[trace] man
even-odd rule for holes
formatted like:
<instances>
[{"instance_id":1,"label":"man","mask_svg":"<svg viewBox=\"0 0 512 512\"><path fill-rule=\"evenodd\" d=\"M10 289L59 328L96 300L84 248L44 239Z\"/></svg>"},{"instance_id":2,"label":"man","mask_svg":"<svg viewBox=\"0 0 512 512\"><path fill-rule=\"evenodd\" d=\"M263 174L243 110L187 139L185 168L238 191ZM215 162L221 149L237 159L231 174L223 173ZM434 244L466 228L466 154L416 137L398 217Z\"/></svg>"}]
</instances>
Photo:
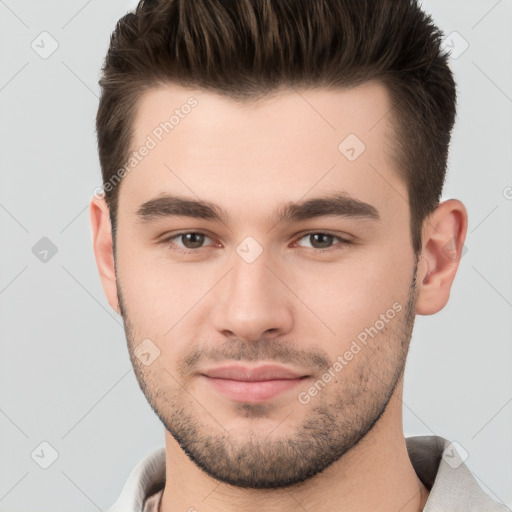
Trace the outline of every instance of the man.
<instances>
[{"instance_id":1,"label":"man","mask_svg":"<svg viewBox=\"0 0 512 512\"><path fill-rule=\"evenodd\" d=\"M507 511L483 492L449 441L432 435L404 439L402 423L403 374L416 314L433 315L446 306L466 235L468 215L462 202L453 199L440 203L456 101L455 82L440 47L442 34L414 1L282 0L146 0L119 21L111 41L100 82L102 91L96 124L104 185L90 204L95 256L108 302L123 318L130 356L140 387L165 428L165 447L147 456L133 471L112 511L345 511Z\"/></svg>"}]
</instances>

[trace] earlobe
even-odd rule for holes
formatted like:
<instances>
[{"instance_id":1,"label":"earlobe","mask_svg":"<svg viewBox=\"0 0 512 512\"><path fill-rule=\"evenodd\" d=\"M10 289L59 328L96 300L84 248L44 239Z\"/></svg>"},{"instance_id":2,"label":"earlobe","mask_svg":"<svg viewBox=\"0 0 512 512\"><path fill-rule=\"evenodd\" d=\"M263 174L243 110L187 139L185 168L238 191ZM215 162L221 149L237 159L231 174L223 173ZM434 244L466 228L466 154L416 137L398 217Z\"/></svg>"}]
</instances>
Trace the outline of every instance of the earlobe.
<instances>
[{"instance_id":1,"label":"earlobe","mask_svg":"<svg viewBox=\"0 0 512 512\"><path fill-rule=\"evenodd\" d=\"M467 210L459 200L451 199L440 204L424 223L423 236L423 248L418 266L417 278L419 291L416 306L417 314L427 315L434 314L441 310L448 301L452 284L455 277L462 254L467 230Z\"/></svg>"},{"instance_id":2,"label":"earlobe","mask_svg":"<svg viewBox=\"0 0 512 512\"><path fill-rule=\"evenodd\" d=\"M105 199L93 197L90 204L90 218L93 242L94 253L103 288L110 306L120 314L120 310L118 302L116 278L113 250L112 235L108 204L107 206Z\"/></svg>"}]
</instances>

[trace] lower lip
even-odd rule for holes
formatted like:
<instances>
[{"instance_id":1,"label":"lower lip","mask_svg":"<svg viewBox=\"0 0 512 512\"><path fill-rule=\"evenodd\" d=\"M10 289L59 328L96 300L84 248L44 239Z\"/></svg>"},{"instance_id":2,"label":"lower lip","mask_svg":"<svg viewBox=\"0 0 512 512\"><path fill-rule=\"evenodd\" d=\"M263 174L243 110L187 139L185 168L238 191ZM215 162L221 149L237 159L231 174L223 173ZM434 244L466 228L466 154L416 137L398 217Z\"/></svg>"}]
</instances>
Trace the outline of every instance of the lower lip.
<instances>
[{"instance_id":1,"label":"lower lip","mask_svg":"<svg viewBox=\"0 0 512 512\"><path fill-rule=\"evenodd\" d=\"M227 379L215 378L204 376L205 378L214 388L235 401L257 403L264 402L269 400L288 390L292 389L302 382L305 378L289 379L281 379L262 381L239 381Z\"/></svg>"}]
</instances>

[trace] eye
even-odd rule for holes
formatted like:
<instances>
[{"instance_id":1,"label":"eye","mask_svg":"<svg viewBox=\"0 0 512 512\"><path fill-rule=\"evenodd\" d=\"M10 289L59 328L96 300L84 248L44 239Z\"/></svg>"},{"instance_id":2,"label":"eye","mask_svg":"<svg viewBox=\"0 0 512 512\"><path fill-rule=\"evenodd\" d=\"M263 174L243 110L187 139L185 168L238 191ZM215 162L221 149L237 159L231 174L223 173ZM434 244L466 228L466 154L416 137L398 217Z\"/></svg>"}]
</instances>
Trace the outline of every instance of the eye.
<instances>
[{"instance_id":1,"label":"eye","mask_svg":"<svg viewBox=\"0 0 512 512\"><path fill-rule=\"evenodd\" d=\"M305 234L294 243L298 243L300 240L307 239L311 244L310 248L311 248L316 252L322 252L330 249L334 247L333 242L336 240L341 243L342 246L351 244L353 242L336 235L326 232L311 232Z\"/></svg>"},{"instance_id":2,"label":"eye","mask_svg":"<svg viewBox=\"0 0 512 512\"><path fill-rule=\"evenodd\" d=\"M207 234L200 232L183 232L172 236L164 240L163 243L173 245L172 249L176 250L180 252L188 253L195 252L199 249L205 248L202 246L206 238L213 241ZM181 246L179 242L179 241L182 241Z\"/></svg>"}]
</instances>

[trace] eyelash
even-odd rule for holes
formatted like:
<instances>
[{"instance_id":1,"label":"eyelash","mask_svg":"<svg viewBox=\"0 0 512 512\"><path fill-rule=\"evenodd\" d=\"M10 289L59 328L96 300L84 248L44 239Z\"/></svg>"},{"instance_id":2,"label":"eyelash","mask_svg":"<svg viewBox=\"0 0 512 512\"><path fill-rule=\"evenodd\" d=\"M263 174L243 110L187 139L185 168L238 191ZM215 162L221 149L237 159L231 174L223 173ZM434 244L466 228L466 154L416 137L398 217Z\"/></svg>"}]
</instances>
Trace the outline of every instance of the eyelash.
<instances>
[{"instance_id":1,"label":"eyelash","mask_svg":"<svg viewBox=\"0 0 512 512\"><path fill-rule=\"evenodd\" d=\"M186 254L198 253L201 249L205 249L207 247L202 247L195 249L186 249L173 247L170 245L176 245L171 241L173 240L187 234L197 234L202 235L213 240L208 234L200 231L187 231L178 233L164 239L161 243L170 247L170 249L179 253ZM331 236L339 241L343 245L351 245L355 242L343 238L328 231L312 231L303 234L298 238L297 238L295 243L308 236L318 234ZM329 252L333 250L338 250L342 248L333 246L326 249L304 248L307 250L311 251L316 254L321 254Z\"/></svg>"}]
</instances>

